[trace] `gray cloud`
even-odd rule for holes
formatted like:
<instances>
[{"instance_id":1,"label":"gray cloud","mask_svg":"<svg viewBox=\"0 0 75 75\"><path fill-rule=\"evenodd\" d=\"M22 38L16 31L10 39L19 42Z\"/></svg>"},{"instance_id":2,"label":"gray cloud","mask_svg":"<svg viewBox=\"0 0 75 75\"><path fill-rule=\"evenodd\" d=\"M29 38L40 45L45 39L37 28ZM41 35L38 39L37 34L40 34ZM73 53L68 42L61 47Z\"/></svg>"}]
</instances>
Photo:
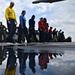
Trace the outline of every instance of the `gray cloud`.
<instances>
[{"instance_id":1,"label":"gray cloud","mask_svg":"<svg viewBox=\"0 0 75 75\"><path fill-rule=\"evenodd\" d=\"M13 2L15 2L14 10L15 10L18 22L19 22L18 17L19 19L19 15L20 15L22 10L26 10L27 11L27 15L26 16L28 22L28 20L31 16L31 15L35 14L36 16L36 24L37 24L40 17L43 16L41 17L46 17L47 18L50 25L54 27L57 27L57 29L61 29L60 28L64 30L66 34L65 33L66 36L71 35L73 37L73 41L75 41L74 38L75 38L74 34L75 30L74 24L75 26L75 7L74 9L75 5L75 0L66 0L64 1L51 4L50 3L46 3L34 4L36 5L32 4L32 0L26 0L28 1L24 0L20 1L22 0L13 0ZM0 2L0 9L2 9L0 13L0 18L1 16L0 21L3 21L3 25L4 23L6 27L5 12L6 7L8 7L11 0L3 0L1 1ZM69 32L69 28L71 27L71 29ZM37 30L37 25L36 28ZM71 32L70 34L68 33Z\"/></svg>"}]
</instances>

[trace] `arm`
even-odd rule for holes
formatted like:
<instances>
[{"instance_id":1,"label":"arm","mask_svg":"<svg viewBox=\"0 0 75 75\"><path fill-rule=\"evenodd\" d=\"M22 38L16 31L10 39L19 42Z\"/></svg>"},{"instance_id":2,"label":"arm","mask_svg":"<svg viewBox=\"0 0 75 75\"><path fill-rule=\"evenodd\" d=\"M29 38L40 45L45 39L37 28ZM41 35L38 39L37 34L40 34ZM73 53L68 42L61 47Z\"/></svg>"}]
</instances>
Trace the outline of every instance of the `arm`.
<instances>
[{"instance_id":1,"label":"arm","mask_svg":"<svg viewBox=\"0 0 75 75\"><path fill-rule=\"evenodd\" d=\"M15 19L15 21L17 24L16 15L15 12L14 12L14 17L15 17L14 19ZM13 10L14 11L14 10Z\"/></svg>"},{"instance_id":2,"label":"arm","mask_svg":"<svg viewBox=\"0 0 75 75\"><path fill-rule=\"evenodd\" d=\"M20 25L23 26L23 18L21 14L20 19Z\"/></svg>"},{"instance_id":3,"label":"arm","mask_svg":"<svg viewBox=\"0 0 75 75\"><path fill-rule=\"evenodd\" d=\"M5 12L5 16L6 20L9 20L8 14L9 10L8 7Z\"/></svg>"}]
</instances>

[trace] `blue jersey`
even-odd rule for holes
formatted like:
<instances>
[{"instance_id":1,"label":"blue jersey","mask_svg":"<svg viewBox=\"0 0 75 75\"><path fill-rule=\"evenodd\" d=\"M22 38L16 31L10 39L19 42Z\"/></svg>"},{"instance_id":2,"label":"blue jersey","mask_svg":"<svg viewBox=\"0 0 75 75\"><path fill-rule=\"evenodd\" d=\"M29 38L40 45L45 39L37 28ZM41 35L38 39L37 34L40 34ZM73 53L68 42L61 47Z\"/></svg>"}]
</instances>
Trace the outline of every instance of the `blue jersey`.
<instances>
[{"instance_id":1,"label":"blue jersey","mask_svg":"<svg viewBox=\"0 0 75 75\"><path fill-rule=\"evenodd\" d=\"M20 21L20 25L23 26L26 24L26 17L25 19L24 15L20 15L19 19Z\"/></svg>"}]
</instances>

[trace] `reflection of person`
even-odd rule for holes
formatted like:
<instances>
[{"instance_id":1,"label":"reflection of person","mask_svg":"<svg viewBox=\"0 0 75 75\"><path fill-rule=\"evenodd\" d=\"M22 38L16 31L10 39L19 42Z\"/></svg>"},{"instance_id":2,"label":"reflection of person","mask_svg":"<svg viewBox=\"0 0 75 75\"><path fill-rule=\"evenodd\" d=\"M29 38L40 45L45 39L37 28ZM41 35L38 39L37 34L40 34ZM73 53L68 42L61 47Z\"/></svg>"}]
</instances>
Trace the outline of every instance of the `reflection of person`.
<instances>
[{"instance_id":1,"label":"reflection of person","mask_svg":"<svg viewBox=\"0 0 75 75\"><path fill-rule=\"evenodd\" d=\"M16 60L16 56L14 50L12 48L8 48L9 55L8 56L6 68L5 73L5 75L15 75L16 71L16 67L17 65Z\"/></svg>"},{"instance_id":2,"label":"reflection of person","mask_svg":"<svg viewBox=\"0 0 75 75\"><path fill-rule=\"evenodd\" d=\"M2 65L2 62L5 60L6 56L6 51L5 47L0 46L0 65Z\"/></svg>"},{"instance_id":3,"label":"reflection of person","mask_svg":"<svg viewBox=\"0 0 75 75\"><path fill-rule=\"evenodd\" d=\"M23 75L25 75L26 66L26 62L28 55L28 53L25 53L19 49L18 50L18 56L20 65L19 68L19 72Z\"/></svg>"},{"instance_id":4,"label":"reflection of person","mask_svg":"<svg viewBox=\"0 0 75 75\"><path fill-rule=\"evenodd\" d=\"M6 36L6 28L2 23L1 21L0 24L0 42L4 42L3 41L5 42ZM2 37L3 35L3 39Z\"/></svg>"},{"instance_id":5,"label":"reflection of person","mask_svg":"<svg viewBox=\"0 0 75 75\"><path fill-rule=\"evenodd\" d=\"M27 11L23 10L19 18L20 22L18 32L18 43L21 43L21 39L22 35L23 32L26 38L28 43L31 42L29 40L27 27L26 26L26 18L24 17L26 13L26 12Z\"/></svg>"},{"instance_id":6,"label":"reflection of person","mask_svg":"<svg viewBox=\"0 0 75 75\"><path fill-rule=\"evenodd\" d=\"M54 53L49 53L50 60L51 59L53 59L52 54Z\"/></svg>"},{"instance_id":7,"label":"reflection of person","mask_svg":"<svg viewBox=\"0 0 75 75\"><path fill-rule=\"evenodd\" d=\"M14 5L14 2L10 2L10 6L7 8L6 9L5 16L7 21L8 33L9 31L8 36L6 40L9 42L14 42L13 37L15 33L16 29L17 20L16 19L15 11L12 9Z\"/></svg>"},{"instance_id":8,"label":"reflection of person","mask_svg":"<svg viewBox=\"0 0 75 75\"><path fill-rule=\"evenodd\" d=\"M44 53L40 53L39 58L39 65L42 70L47 68L47 64L49 61L48 54Z\"/></svg>"},{"instance_id":9,"label":"reflection of person","mask_svg":"<svg viewBox=\"0 0 75 75\"><path fill-rule=\"evenodd\" d=\"M29 19L29 36L30 40L33 35L34 39L36 43L38 41L36 37L35 28L35 23L34 18L35 20L35 15L32 15L31 19Z\"/></svg>"},{"instance_id":10,"label":"reflection of person","mask_svg":"<svg viewBox=\"0 0 75 75\"><path fill-rule=\"evenodd\" d=\"M33 73L37 72L36 71L35 66L35 53L30 53L29 56L29 66Z\"/></svg>"}]
</instances>

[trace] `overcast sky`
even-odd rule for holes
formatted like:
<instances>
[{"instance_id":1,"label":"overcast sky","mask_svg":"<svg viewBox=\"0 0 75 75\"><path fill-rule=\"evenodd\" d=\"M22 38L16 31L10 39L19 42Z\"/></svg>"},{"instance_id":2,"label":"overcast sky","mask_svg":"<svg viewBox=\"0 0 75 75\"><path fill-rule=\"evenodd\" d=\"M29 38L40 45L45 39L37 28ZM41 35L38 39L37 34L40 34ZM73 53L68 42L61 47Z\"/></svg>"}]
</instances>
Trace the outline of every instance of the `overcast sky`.
<instances>
[{"instance_id":1,"label":"overcast sky","mask_svg":"<svg viewBox=\"0 0 75 75\"><path fill-rule=\"evenodd\" d=\"M13 1L15 4L14 9L17 17L18 23L19 25L19 17L22 11L22 10L26 10L27 11L26 14L26 20L27 20L26 24L28 28L28 21L34 13L35 17L36 15L35 22L36 20L36 24L35 28L38 29L38 22L40 17L44 17L47 18L47 22L50 24L48 25L54 27L52 28L57 28L57 30L62 29L64 31L65 35L65 37L71 36L72 37L72 41L75 42L75 0L67 0L63 1L50 4L51 3L46 3L32 4L32 1L35 1L33 0L0 0L0 22L1 20L6 27L5 12L5 10L9 5L11 1Z\"/></svg>"}]
</instances>

